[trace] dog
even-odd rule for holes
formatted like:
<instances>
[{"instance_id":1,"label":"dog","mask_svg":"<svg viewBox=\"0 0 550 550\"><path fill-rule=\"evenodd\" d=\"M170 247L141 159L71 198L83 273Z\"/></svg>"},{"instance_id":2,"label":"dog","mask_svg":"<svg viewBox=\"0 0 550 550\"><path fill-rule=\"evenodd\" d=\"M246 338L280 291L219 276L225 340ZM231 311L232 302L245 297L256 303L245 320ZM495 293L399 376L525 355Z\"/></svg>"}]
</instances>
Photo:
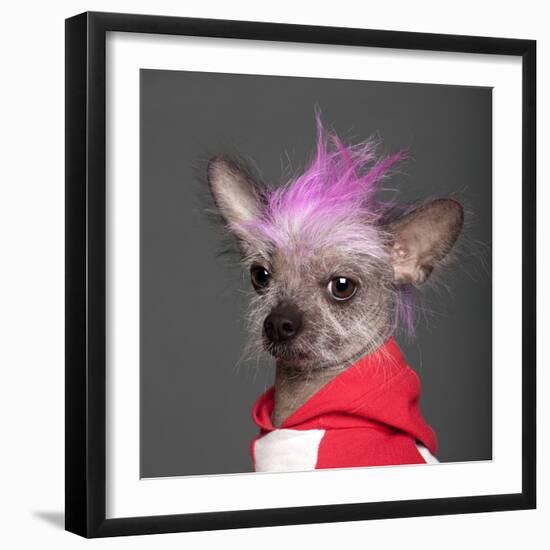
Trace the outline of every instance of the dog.
<instances>
[{"instance_id":1,"label":"dog","mask_svg":"<svg viewBox=\"0 0 550 550\"><path fill-rule=\"evenodd\" d=\"M440 198L402 209L378 199L381 184L407 155L405 150L381 158L373 141L347 145L333 132L327 131L317 118L317 148L305 171L282 186L274 187L259 182L237 162L221 156L210 159L207 173L210 192L230 234L236 239L244 268L249 272L254 294L249 311L253 346L275 358L275 384L256 401L251 414L260 431L250 446L255 471L264 472L431 463L436 462L437 442L435 434L419 410L420 384L417 375L407 364L393 337L399 322L411 326L410 290L423 284L444 263L462 231L465 213L460 203L451 198Z\"/></svg>"}]
</instances>

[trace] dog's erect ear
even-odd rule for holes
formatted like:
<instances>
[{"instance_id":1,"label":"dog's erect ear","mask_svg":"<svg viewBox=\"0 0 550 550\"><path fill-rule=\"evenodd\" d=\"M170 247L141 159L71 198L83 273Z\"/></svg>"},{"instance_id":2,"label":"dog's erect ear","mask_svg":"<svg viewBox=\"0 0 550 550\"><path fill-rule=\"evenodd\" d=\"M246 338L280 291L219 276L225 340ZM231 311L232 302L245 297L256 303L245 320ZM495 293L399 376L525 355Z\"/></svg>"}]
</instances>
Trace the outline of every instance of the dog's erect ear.
<instances>
[{"instance_id":1,"label":"dog's erect ear","mask_svg":"<svg viewBox=\"0 0 550 550\"><path fill-rule=\"evenodd\" d=\"M463 227L464 214L461 204L452 199L438 199L420 207L389 224L388 228L393 237L392 252L392 259L395 283L420 285L426 281L434 268L449 252L455 243Z\"/></svg>"},{"instance_id":2,"label":"dog's erect ear","mask_svg":"<svg viewBox=\"0 0 550 550\"><path fill-rule=\"evenodd\" d=\"M233 232L239 233L237 226L252 221L258 217L262 201L257 186L248 174L234 162L220 157L216 157L211 159L208 165L208 183L215 202L221 214ZM243 235L237 235L240 239Z\"/></svg>"}]
</instances>

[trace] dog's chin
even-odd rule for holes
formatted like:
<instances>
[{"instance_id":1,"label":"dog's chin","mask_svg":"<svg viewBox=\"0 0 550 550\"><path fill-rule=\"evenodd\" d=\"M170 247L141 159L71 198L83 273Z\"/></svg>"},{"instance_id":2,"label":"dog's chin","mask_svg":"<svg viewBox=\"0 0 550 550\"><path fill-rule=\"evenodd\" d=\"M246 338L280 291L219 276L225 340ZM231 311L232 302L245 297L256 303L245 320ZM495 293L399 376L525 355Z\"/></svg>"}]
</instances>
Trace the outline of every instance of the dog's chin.
<instances>
[{"instance_id":1,"label":"dog's chin","mask_svg":"<svg viewBox=\"0 0 550 550\"><path fill-rule=\"evenodd\" d=\"M337 358L332 358L328 361L321 354L309 353L304 350L298 343L277 344L269 341L264 337L263 342L264 350L276 359L278 365L284 367L302 370L314 371L325 370L344 370L349 367L357 361L363 356L373 351L377 346L373 344L369 344L365 346L359 347L348 354Z\"/></svg>"},{"instance_id":2,"label":"dog's chin","mask_svg":"<svg viewBox=\"0 0 550 550\"><path fill-rule=\"evenodd\" d=\"M310 358L309 354L299 348L299 347L286 344L277 344L264 340L264 349L280 363L284 363L298 367L302 365L306 366L309 362Z\"/></svg>"}]
</instances>

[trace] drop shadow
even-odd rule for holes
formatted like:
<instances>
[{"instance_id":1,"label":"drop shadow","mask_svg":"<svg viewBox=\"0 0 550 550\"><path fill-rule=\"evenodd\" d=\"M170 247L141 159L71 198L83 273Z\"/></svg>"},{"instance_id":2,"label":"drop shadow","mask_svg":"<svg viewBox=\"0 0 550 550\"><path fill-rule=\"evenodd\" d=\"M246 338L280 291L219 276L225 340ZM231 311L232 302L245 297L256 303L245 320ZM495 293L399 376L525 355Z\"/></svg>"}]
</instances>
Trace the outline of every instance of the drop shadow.
<instances>
[{"instance_id":1,"label":"drop shadow","mask_svg":"<svg viewBox=\"0 0 550 550\"><path fill-rule=\"evenodd\" d=\"M44 522L48 523L56 528L61 529L65 529L65 515L63 511L34 511L33 516L44 521Z\"/></svg>"}]
</instances>

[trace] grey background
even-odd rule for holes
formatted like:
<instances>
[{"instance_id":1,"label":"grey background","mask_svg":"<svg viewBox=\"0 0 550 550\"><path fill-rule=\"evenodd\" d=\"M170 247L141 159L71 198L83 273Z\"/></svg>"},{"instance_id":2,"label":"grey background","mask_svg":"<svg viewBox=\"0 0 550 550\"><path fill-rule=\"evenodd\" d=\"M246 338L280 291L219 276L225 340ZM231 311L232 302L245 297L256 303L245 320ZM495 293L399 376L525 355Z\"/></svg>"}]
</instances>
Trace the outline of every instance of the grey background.
<instances>
[{"instance_id":1,"label":"grey background","mask_svg":"<svg viewBox=\"0 0 550 550\"><path fill-rule=\"evenodd\" d=\"M236 258L220 256L224 233L205 215L206 163L210 155L239 153L256 166L264 180L280 182L286 166L303 168L315 145L314 106L321 108L324 123L346 140L358 141L378 133L386 152L409 146L412 158L391 181L403 200L454 195L467 206L467 226L461 254L439 284L423 290L420 297L422 308L414 340L400 334L396 337L410 365L420 374L423 389L421 405L424 415L437 432L441 461L466 461L492 458L491 262L491 90L486 88L147 70L141 70L141 272L140 455L142 477L251 472L249 444L256 431L249 414L254 400L272 383L273 368L269 360L248 365L240 360L245 340L243 317L248 277L236 266Z\"/></svg>"}]
</instances>

